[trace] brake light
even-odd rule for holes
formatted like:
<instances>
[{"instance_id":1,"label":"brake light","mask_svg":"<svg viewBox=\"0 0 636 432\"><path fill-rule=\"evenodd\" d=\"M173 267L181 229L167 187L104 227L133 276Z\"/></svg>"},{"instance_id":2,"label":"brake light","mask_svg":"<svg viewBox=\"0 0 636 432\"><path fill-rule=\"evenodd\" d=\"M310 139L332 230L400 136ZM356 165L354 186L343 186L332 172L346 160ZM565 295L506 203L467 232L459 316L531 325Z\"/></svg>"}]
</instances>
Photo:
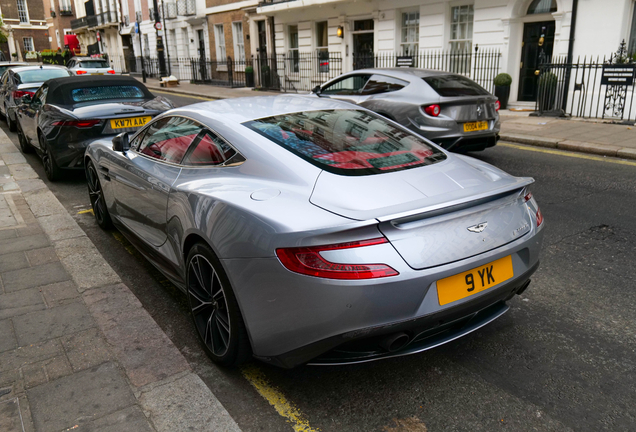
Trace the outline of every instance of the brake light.
<instances>
[{"instance_id":1,"label":"brake light","mask_svg":"<svg viewBox=\"0 0 636 432\"><path fill-rule=\"evenodd\" d=\"M77 70L76 73L78 75L88 74L87 73L87 71L81 70Z\"/></svg>"},{"instance_id":2,"label":"brake light","mask_svg":"<svg viewBox=\"0 0 636 432\"><path fill-rule=\"evenodd\" d=\"M277 255L282 264L289 270L298 273L311 276L332 279L344 279L353 280L377 278L399 275L398 272L386 264L347 264L335 263L328 261L319 254L323 251L338 250L362 247L388 243L385 238L372 239L338 244L309 247L284 248L275 250Z\"/></svg>"},{"instance_id":3,"label":"brake light","mask_svg":"<svg viewBox=\"0 0 636 432\"><path fill-rule=\"evenodd\" d=\"M495 103L495 110L498 111L500 110L500 105L501 107L499 100L496 100Z\"/></svg>"},{"instance_id":4,"label":"brake light","mask_svg":"<svg viewBox=\"0 0 636 432\"><path fill-rule=\"evenodd\" d=\"M528 192L524 197L524 202L527 202L533 198L533 196L531 192Z\"/></svg>"},{"instance_id":5,"label":"brake light","mask_svg":"<svg viewBox=\"0 0 636 432\"><path fill-rule=\"evenodd\" d=\"M18 90L14 90L12 94L13 98L15 99L19 99L26 95L28 95L32 96L36 93L30 91Z\"/></svg>"},{"instance_id":6,"label":"brake light","mask_svg":"<svg viewBox=\"0 0 636 432\"><path fill-rule=\"evenodd\" d=\"M543 222L544 220L544 218L542 214L540 209L538 209L536 213L537 225L538 228Z\"/></svg>"},{"instance_id":7,"label":"brake light","mask_svg":"<svg viewBox=\"0 0 636 432\"><path fill-rule=\"evenodd\" d=\"M94 126L99 123L100 120L94 119L89 120L82 120L60 121L56 121L51 124L54 126L63 126L70 127L85 128L89 128Z\"/></svg>"},{"instance_id":8,"label":"brake light","mask_svg":"<svg viewBox=\"0 0 636 432\"><path fill-rule=\"evenodd\" d=\"M112 70L108 70L107 73L111 74L115 74L116 72L115 71L111 69Z\"/></svg>"},{"instance_id":9,"label":"brake light","mask_svg":"<svg viewBox=\"0 0 636 432\"><path fill-rule=\"evenodd\" d=\"M435 104L434 105L430 105L425 107L424 108L425 113L431 116L436 117L440 115L441 109L439 105Z\"/></svg>"}]
</instances>

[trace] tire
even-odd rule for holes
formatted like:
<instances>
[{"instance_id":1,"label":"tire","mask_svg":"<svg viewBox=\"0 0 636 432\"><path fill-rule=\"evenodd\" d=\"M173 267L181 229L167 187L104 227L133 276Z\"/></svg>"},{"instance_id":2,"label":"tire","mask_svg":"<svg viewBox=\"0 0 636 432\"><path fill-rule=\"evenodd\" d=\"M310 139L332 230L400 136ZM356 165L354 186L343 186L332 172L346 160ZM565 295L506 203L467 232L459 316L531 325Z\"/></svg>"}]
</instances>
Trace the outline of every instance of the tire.
<instances>
[{"instance_id":1,"label":"tire","mask_svg":"<svg viewBox=\"0 0 636 432\"><path fill-rule=\"evenodd\" d=\"M94 215L97 223L104 230L112 228L112 221L103 194L103 189L102 189L98 174L93 162L89 161L86 166L86 174L89 196Z\"/></svg>"},{"instance_id":2,"label":"tire","mask_svg":"<svg viewBox=\"0 0 636 432\"><path fill-rule=\"evenodd\" d=\"M42 134L38 134L42 155L41 155L47 179L52 182L59 180L62 176L61 170L57 164L52 154L49 146L46 140Z\"/></svg>"},{"instance_id":3,"label":"tire","mask_svg":"<svg viewBox=\"0 0 636 432\"><path fill-rule=\"evenodd\" d=\"M28 154L33 152L33 148L27 141L26 137L25 137L20 124L18 120L17 125L17 132L19 143L20 149L23 154Z\"/></svg>"},{"instance_id":4,"label":"tire","mask_svg":"<svg viewBox=\"0 0 636 432\"><path fill-rule=\"evenodd\" d=\"M228 367L242 364L251 357L251 349L249 340L236 298L233 292L228 279L216 256L206 244L198 243L191 248L186 261L186 282L188 294L188 301L193 322L199 338L207 355L217 364Z\"/></svg>"},{"instance_id":5,"label":"tire","mask_svg":"<svg viewBox=\"0 0 636 432\"><path fill-rule=\"evenodd\" d=\"M16 122L11 119L11 116L9 112L5 106L5 116L9 130L12 132L15 132L16 130Z\"/></svg>"}]
</instances>

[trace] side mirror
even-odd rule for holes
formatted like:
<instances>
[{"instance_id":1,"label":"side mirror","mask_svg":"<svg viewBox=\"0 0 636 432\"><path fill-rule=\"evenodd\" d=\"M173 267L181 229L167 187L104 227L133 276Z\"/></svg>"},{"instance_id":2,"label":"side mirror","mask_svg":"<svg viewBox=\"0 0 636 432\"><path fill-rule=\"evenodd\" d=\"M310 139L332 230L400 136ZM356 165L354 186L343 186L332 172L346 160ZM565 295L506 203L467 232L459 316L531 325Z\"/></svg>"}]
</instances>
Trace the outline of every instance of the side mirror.
<instances>
[{"instance_id":1,"label":"side mirror","mask_svg":"<svg viewBox=\"0 0 636 432\"><path fill-rule=\"evenodd\" d=\"M321 92L321 88L320 85L318 85L312 89L312 93L313 93L319 96Z\"/></svg>"},{"instance_id":2,"label":"side mirror","mask_svg":"<svg viewBox=\"0 0 636 432\"><path fill-rule=\"evenodd\" d=\"M31 95L27 95L29 94L22 96L21 101L24 104L30 104L32 102L32 98Z\"/></svg>"},{"instance_id":3,"label":"side mirror","mask_svg":"<svg viewBox=\"0 0 636 432\"><path fill-rule=\"evenodd\" d=\"M119 134L112 139L112 147L113 151L124 152L130 149L128 132L124 132Z\"/></svg>"}]
</instances>

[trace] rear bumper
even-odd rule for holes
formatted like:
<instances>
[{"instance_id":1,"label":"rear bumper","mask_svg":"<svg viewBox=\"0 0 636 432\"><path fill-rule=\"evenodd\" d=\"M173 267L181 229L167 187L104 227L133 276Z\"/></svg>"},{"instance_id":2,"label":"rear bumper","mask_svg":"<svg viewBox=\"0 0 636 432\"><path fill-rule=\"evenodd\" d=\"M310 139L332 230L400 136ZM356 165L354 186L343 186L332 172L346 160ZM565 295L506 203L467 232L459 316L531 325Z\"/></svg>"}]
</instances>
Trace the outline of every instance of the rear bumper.
<instances>
[{"instance_id":1,"label":"rear bumper","mask_svg":"<svg viewBox=\"0 0 636 432\"><path fill-rule=\"evenodd\" d=\"M305 363L312 365L339 365L366 362L418 353L431 349L475 331L503 315L510 308L504 303L516 294L521 294L529 285L531 276L539 266L538 260L529 270L511 282L498 287L478 298L440 312L391 324L361 329L341 334L274 357L256 357L270 364L285 368L290 368ZM398 333L406 333L409 337L409 342L400 351L388 352L379 346L386 337Z\"/></svg>"}]
</instances>

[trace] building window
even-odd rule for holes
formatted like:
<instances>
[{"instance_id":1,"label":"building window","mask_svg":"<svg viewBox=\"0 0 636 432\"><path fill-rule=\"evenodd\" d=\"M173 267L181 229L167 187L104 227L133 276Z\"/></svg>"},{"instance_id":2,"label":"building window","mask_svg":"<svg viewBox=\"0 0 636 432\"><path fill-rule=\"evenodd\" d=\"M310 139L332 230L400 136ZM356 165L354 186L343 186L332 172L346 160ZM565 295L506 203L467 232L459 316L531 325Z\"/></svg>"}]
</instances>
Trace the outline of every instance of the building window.
<instances>
[{"instance_id":1,"label":"building window","mask_svg":"<svg viewBox=\"0 0 636 432\"><path fill-rule=\"evenodd\" d=\"M319 72L329 72L329 63L328 40L328 23L325 21L316 23L316 48L318 59L318 64Z\"/></svg>"},{"instance_id":2,"label":"building window","mask_svg":"<svg viewBox=\"0 0 636 432\"><path fill-rule=\"evenodd\" d=\"M464 6L453 7L451 11L451 38L450 42L452 51L465 51L470 52L472 48L473 26L473 5L466 5Z\"/></svg>"},{"instance_id":3,"label":"building window","mask_svg":"<svg viewBox=\"0 0 636 432\"><path fill-rule=\"evenodd\" d=\"M556 0L534 0L528 8L527 13L529 15L534 14L551 13L557 11L557 5Z\"/></svg>"},{"instance_id":4,"label":"building window","mask_svg":"<svg viewBox=\"0 0 636 432\"><path fill-rule=\"evenodd\" d=\"M26 0L17 0L17 7L20 23L29 23L28 9L27 7Z\"/></svg>"},{"instance_id":5,"label":"building window","mask_svg":"<svg viewBox=\"0 0 636 432\"><path fill-rule=\"evenodd\" d=\"M217 61L221 62L226 60L226 53L225 40L223 24L214 25L216 45L216 55Z\"/></svg>"},{"instance_id":6,"label":"building window","mask_svg":"<svg viewBox=\"0 0 636 432\"><path fill-rule=\"evenodd\" d=\"M148 34L144 34L143 37L143 49L142 56L150 57L150 50L149 39Z\"/></svg>"},{"instance_id":7,"label":"building window","mask_svg":"<svg viewBox=\"0 0 636 432\"><path fill-rule=\"evenodd\" d=\"M233 36L234 50L234 60L242 62L246 61L245 60L245 51L244 44L243 27L242 22L233 22L232 25Z\"/></svg>"},{"instance_id":8,"label":"building window","mask_svg":"<svg viewBox=\"0 0 636 432\"><path fill-rule=\"evenodd\" d=\"M70 0L60 0L59 2L59 6L60 14L63 15L69 15L72 13L72 9Z\"/></svg>"},{"instance_id":9,"label":"building window","mask_svg":"<svg viewBox=\"0 0 636 432\"><path fill-rule=\"evenodd\" d=\"M417 55L419 43L419 24L420 16L419 12L406 12L402 14L402 25L401 42L400 46L402 55L409 56Z\"/></svg>"},{"instance_id":10,"label":"building window","mask_svg":"<svg viewBox=\"0 0 636 432\"><path fill-rule=\"evenodd\" d=\"M30 52L35 51L34 46L33 38L31 37L24 37L23 40L24 51L26 52Z\"/></svg>"},{"instance_id":11,"label":"building window","mask_svg":"<svg viewBox=\"0 0 636 432\"><path fill-rule=\"evenodd\" d=\"M298 25L289 25L289 52L291 71L298 73L299 71L299 48Z\"/></svg>"}]
</instances>

